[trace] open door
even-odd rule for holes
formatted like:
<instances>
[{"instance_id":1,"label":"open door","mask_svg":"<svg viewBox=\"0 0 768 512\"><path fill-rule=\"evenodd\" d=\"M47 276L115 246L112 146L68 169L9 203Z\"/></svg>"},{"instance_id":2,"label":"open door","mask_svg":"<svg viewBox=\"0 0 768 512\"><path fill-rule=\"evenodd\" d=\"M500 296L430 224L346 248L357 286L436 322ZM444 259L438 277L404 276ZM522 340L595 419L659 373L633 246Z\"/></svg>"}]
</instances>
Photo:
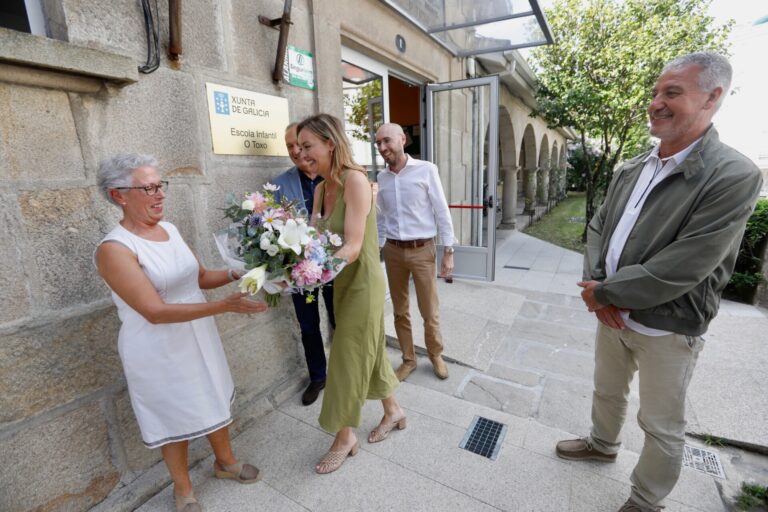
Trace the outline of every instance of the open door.
<instances>
[{"instance_id":1,"label":"open door","mask_svg":"<svg viewBox=\"0 0 768 512\"><path fill-rule=\"evenodd\" d=\"M479 78L438 84L427 84L425 90L426 116L426 159L437 165L451 213L457 242L456 247L454 277L493 281L495 264L496 188L498 169L498 76L488 76ZM438 258L442 257L443 251L438 251Z\"/></svg>"}]
</instances>

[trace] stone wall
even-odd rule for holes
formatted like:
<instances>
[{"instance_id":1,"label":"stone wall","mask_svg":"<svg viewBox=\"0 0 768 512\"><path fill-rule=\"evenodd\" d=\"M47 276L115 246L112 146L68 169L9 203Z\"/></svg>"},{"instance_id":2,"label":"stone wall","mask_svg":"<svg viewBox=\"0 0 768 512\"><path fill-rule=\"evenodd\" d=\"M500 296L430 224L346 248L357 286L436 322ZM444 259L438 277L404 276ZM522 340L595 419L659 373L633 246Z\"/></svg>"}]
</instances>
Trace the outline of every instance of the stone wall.
<instances>
[{"instance_id":1,"label":"stone wall","mask_svg":"<svg viewBox=\"0 0 768 512\"><path fill-rule=\"evenodd\" d=\"M142 496L119 496L122 489L160 461L160 451L144 449L127 395L116 343L119 321L107 289L93 268L92 255L97 243L119 220L120 211L103 200L94 184L99 160L119 151L151 153L159 159L161 170L170 182L166 219L176 224L193 251L206 266L221 267L210 233L226 225L219 209L227 192L253 190L290 165L288 158L213 155L204 85L208 81L288 98L292 120L315 112L315 92L271 83L278 32L256 22L259 15L275 18L282 14L283 0L231 1L197 0L183 3L183 55L179 64L167 62L167 0L158 0L163 58L159 70L147 75L136 75L136 67L144 63L146 48L142 10L138 1L44 0L51 32L59 41L0 30L0 47L17 49L13 56L0 52L0 254L0 454L0 511L9 512L32 510L87 510L109 496L112 510L127 509ZM235 433L296 390L305 372L290 300L277 309L251 317L228 314L216 318L237 388ZM290 44L314 51L309 1L294 0ZM128 61L130 70L125 76L88 67L99 58L119 64ZM164 467L144 489L147 494L169 481ZM192 460L208 454L205 442L194 442ZM20 62L14 57L33 47L35 62ZM213 301L235 291L232 285L207 295ZM81 62L79 69L65 63Z\"/></svg>"}]
</instances>

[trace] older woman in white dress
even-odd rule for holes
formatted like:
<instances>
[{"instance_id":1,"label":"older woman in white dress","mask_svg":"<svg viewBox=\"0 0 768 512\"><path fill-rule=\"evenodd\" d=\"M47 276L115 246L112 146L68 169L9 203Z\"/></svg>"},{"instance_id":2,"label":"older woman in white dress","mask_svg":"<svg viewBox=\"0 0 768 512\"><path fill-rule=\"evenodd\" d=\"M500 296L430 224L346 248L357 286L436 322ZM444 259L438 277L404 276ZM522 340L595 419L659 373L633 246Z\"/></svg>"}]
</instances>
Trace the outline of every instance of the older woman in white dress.
<instances>
[{"instance_id":1,"label":"older woman in white dress","mask_svg":"<svg viewBox=\"0 0 768 512\"><path fill-rule=\"evenodd\" d=\"M188 470L188 441L206 435L215 455L214 472L217 477L234 479L242 483L253 483L260 479L260 471L252 465L239 463L231 450L228 427L232 421L231 408L235 387L212 315L226 312L249 313L264 311L267 305L244 298L246 294L235 293L220 301L207 302L201 290L223 286L240 277L232 271L205 269L186 245L174 225L163 221L167 184L158 174L156 159L146 155L122 154L101 162L98 175L98 184L108 200L122 209L123 218L98 246L94 257L98 271L111 290L122 324L119 334L118 347L126 378L131 401L145 445L150 448L159 447L174 483L176 511L195 512L202 510L194 497Z\"/></svg>"}]
</instances>

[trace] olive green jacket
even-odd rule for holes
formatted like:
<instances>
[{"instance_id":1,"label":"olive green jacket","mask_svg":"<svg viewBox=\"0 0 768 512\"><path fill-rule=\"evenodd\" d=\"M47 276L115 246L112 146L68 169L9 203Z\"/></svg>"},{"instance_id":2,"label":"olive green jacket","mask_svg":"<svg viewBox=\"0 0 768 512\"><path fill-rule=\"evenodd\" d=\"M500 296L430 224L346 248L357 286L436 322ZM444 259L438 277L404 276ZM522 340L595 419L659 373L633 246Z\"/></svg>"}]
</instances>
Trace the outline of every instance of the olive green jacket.
<instances>
[{"instance_id":1,"label":"olive green jacket","mask_svg":"<svg viewBox=\"0 0 768 512\"><path fill-rule=\"evenodd\" d=\"M711 126L701 141L683 162L650 192L620 256L616 273L606 279L605 260L610 239L643 168L647 153L626 162L615 172L604 202L588 226L588 238L584 261L584 279L602 281L595 289L595 296L599 302L630 310L630 318L646 326L692 336L703 334L717 313L721 294L732 274L746 223L753 210L762 185L762 178L759 170L749 159L720 141L716 130Z\"/></svg>"}]
</instances>

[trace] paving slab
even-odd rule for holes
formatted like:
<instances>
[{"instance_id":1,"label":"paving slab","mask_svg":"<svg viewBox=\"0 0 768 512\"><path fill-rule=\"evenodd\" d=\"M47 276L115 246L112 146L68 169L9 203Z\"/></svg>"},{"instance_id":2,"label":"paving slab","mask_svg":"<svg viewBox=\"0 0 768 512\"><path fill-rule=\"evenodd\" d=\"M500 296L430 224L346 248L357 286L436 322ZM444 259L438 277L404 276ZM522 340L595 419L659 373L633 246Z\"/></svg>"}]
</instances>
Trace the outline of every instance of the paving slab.
<instances>
[{"instance_id":1,"label":"paving slab","mask_svg":"<svg viewBox=\"0 0 768 512\"><path fill-rule=\"evenodd\" d=\"M714 436L761 446L768 446L768 393L766 393L766 372L762 370L750 370L721 367L714 364L704 364L697 366L687 393L697 423L690 422L687 431L710 434Z\"/></svg>"},{"instance_id":2,"label":"paving slab","mask_svg":"<svg viewBox=\"0 0 768 512\"><path fill-rule=\"evenodd\" d=\"M502 447L497 460L493 461L458 448L458 444L464 436L464 429L447 425L427 416L415 416L416 431L410 436L405 436L392 457L393 461L422 475L472 497L481 497L489 504L501 510L518 511L540 511L567 510L570 497L567 483L570 478L570 466L505 443Z\"/></svg>"},{"instance_id":3,"label":"paving slab","mask_svg":"<svg viewBox=\"0 0 768 512\"><path fill-rule=\"evenodd\" d=\"M572 327L565 329L561 326L545 320L537 320L518 316L512 326L510 336L515 338L549 344L558 347L576 349L590 354L594 354L595 330Z\"/></svg>"},{"instance_id":4,"label":"paving slab","mask_svg":"<svg viewBox=\"0 0 768 512\"><path fill-rule=\"evenodd\" d=\"M512 383L528 387L541 387L542 375L543 374L502 364L492 364L487 373L488 376L503 380Z\"/></svg>"},{"instance_id":5,"label":"paving slab","mask_svg":"<svg viewBox=\"0 0 768 512\"><path fill-rule=\"evenodd\" d=\"M406 379L409 384L426 388L441 392L450 395L454 395L459 388L469 372L473 370L470 367L448 361L446 363L449 375L447 379L440 379L434 373L432 364L428 357L417 353L417 367ZM398 348L388 347L388 355L393 367L396 368L402 363L402 353Z\"/></svg>"},{"instance_id":6,"label":"paving slab","mask_svg":"<svg viewBox=\"0 0 768 512\"><path fill-rule=\"evenodd\" d=\"M616 511L623 505L629 496L631 489L628 481L623 482L587 471L575 472L570 484L571 498L570 512Z\"/></svg>"},{"instance_id":7,"label":"paving slab","mask_svg":"<svg viewBox=\"0 0 768 512\"><path fill-rule=\"evenodd\" d=\"M518 352L518 362L520 367L532 369L541 373L554 374L577 378L592 383L594 371L594 356L590 353L583 351L530 342L522 344Z\"/></svg>"},{"instance_id":8,"label":"paving slab","mask_svg":"<svg viewBox=\"0 0 768 512\"><path fill-rule=\"evenodd\" d=\"M476 375L464 386L459 395L463 399L525 418L532 416L535 412L540 398L540 389L535 389L494 378Z\"/></svg>"},{"instance_id":9,"label":"paving slab","mask_svg":"<svg viewBox=\"0 0 768 512\"><path fill-rule=\"evenodd\" d=\"M501 342L513 323L520 305L524 302L524 297L509 293L490 287L458 281L448 284L441 280L438 283L438 292L441 298L440 311L440 324L444 347L443 357L485 371L490 365L491 361ZM425 351L423 322L418 310L415 290L411 286L410 311L413 338L415 346ZM387 303L385 310L385 334L397 345L397 337L391 303Z\"/></svg>"}]
</instances>

